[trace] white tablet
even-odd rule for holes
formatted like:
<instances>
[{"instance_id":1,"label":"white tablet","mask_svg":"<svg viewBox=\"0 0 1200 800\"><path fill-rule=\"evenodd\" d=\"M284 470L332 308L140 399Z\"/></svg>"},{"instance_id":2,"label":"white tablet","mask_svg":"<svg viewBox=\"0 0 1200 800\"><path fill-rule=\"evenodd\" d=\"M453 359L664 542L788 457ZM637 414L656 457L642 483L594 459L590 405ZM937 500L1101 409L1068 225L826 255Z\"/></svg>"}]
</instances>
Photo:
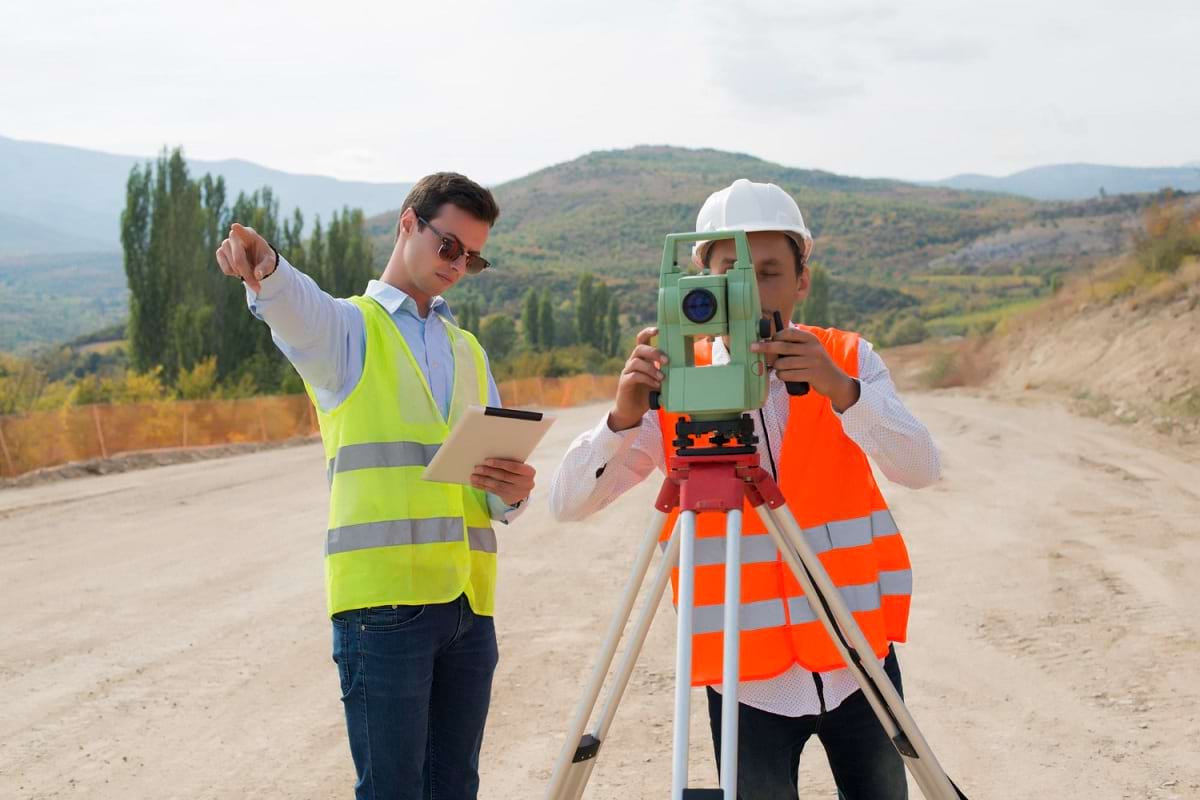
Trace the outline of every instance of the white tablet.
<instances>
[{"instance_id":1,"label":"white tablet","mask_svg":"<svg viewBox=\"0 0 1200 800\"><path fill-rule=\"evenodd\" d=\"M555 419L552 415L539 412L491 407L469 406L438 450L423 473L423 480L469 485L474 468L489 458L499 458L523 462L527 460Z\"/></svg>"}]
</instances>

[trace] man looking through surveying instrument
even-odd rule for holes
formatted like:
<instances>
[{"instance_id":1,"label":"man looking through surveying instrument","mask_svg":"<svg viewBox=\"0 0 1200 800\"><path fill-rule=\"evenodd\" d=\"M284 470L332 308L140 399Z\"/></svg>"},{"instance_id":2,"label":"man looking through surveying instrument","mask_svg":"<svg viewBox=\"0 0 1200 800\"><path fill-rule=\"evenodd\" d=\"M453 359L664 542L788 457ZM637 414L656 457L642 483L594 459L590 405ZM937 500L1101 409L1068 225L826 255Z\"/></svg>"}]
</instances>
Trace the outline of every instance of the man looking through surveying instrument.
<instances>
[{"instance_id":1,"label":"man looking through surveying instrument","mask_svg":"<svg viewBox=\"0 0 1200 800\"><path fill-rule=\"evenodd\" d=\"M751 346L771 366L766 403L753 414L758 453L782 490L791 510L895 686L900 689L900 671L891 642L905 640L911 581L906 549L863 453L871 455L888 479L915 489L933 483L940 474L939 455L926 429L903 407L879 354L855 333L792 325ZM905 765L755 514L745 513L742 548L738 777L737 790L741 800L798 798L798 763L805 742L814 734L821 740L841 795L849 800L906 798ZM661 389L666 354L649 343L658 330L643 329L621 375L613 408L597 426L574 440L553 479L550 500L553 513L562 521L583 519L637 484L674 453L675 415L650 410L650 393ZM764 315L787 319L809 292L812 237L794 200L776 185L740 180L708 197L698 216L696 232L746 230ZM694 628L692 684L705 685L715 749L720 754L721 698L721 629ZM724 556L704 557L698 543L726 532L720 514L698 517L695 606L723 606ZM723 274L735 261L734 241L700 242L692 256L698 265ZM728 340L696 343L696 365L728 363ZM790 395L787 383L807 382L812 390L807 395ZM673 516L662 529L664 542L674 525Z\"/></svg>"},{"instance_id":2,"label":"man looking through surveying instrument","mask_svg":"<svg viewBox=\"0 0 1200 800\"><path fill-rule=\"evenodd\" d=\"M500 211L490 192L462 175L440 172L421 179L409 192L398 220L394 249L380 279L369 283L363 296L336 300L291 266L254 230L235 224L216 255L222 272L245 281L250 309L271 327L274 340L301 375L319 416L330 487L330 509L325 551L327 598L351 751L357 773L357 798L474 800L479 790L478 762L498 652L493 618L497 544L490 520L511 521L534 487L534 468L523 463L495 458L475 467L471 486L422 481L422 471L468 405L501 405L484 351L471 334L459 328L441 294L466 275L481 272L489 263L479 254Z\"/></svg>"}]
</instances>

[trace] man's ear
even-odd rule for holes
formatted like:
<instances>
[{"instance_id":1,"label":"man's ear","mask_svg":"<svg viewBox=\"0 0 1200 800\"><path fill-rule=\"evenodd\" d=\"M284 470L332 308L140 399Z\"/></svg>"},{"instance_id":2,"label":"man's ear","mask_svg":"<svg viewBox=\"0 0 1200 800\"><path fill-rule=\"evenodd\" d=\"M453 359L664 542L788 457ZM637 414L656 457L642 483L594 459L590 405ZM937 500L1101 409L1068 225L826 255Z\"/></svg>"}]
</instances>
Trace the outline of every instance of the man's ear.
<instances>
[{"instance_id":1,"label":"man's ear","mask_svg":"<svg viewBox=\"0 0 1200 800\"><path fill-rule=\"evenodd\" d=\"M410 206L404 210L399 219L398 234L398 238L406 238L412 235L416 228L417 224L417 217L414 208Z\"/></svg>"},{"instance_id":2,"label":"man's ear","mask_svg":"<svg viewBox=\"0 0 1200 800\"><path fill-rule=\"evenodd\" d=\"M803 303L809 294L811 287L811 270L807 263L802 268L798 281L797 292L797 296L798 302Z\"/></svg>"}]
</instances>

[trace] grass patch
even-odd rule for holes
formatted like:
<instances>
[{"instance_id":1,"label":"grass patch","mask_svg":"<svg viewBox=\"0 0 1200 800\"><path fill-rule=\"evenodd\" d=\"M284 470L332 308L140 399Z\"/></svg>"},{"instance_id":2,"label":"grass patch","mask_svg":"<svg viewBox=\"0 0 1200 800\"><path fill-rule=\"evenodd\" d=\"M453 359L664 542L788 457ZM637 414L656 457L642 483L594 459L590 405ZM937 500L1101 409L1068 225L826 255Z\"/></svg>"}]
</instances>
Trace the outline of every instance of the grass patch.
<instances>
[{"instance_id":1,"label":"grass patch","mask_svg":"<svg viewBox=\"0 0 1200 800\"><path fill-rule=\"evenodd\" d=\"M1168 403L1168 407L1174 415L1200 419L1200 385L1188 389L1172 398Z\"/></svg>"},{"instance_id":2,"label":"grass patch","mask_svg":"<svg viewBox=\"0 0 1200 800\"><path fill-rule=\"evenodd\" d=\"M931 335L942 337L975 333L984 334L991 332L996 326L1013 315L1027 311L1041 305L1045 298L1031 298L976 311L938 317L926 321L926 326Z\"/></svg>"},{"instance_id":3,"label":"grass patch","mask_svg":"<svg viewBox=\"0 0 1200 800\"><path fill-rule=\"evenodd\" d=\"M129 344L127 339L112 340L88 343L77 348L79 352L83 354L98 353L103 354L112 352L117 349L122 348L127 350Z\"/></svg>"},{"instance_id":4,"label":"grass patch","mask_svg":"<svg viewBox=\"0 0 1200 800\"><path fill-rule=\"evenodd\" d=\"M991 375L994 364L981 340L972 339L937 348L932 354L926 368L920 375L920 384L926 388L935 389L983 385Z\"/></svg>"}]
</instances>

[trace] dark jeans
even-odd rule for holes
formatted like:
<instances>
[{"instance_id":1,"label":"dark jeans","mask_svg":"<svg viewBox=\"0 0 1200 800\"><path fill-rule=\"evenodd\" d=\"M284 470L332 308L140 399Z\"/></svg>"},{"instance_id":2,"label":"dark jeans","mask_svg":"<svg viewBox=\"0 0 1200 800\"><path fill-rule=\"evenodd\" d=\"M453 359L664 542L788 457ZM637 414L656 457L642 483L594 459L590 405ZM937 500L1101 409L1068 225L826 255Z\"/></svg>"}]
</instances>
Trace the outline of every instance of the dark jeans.
<instances>
[{"instance_id":1,"label":"dark jeans","mask_svg":"<svg viewBox=\"0 0 1200 800\"><path fill-rule=\"evenodd\" d=\"M824 746L841 798L845 800L906 800L907 784L903 761L886 735L862 692L858 690L834 710L822 714L793 718L776 715L739 703L738 800L798 800L798 769L801 752L809 737L815 734ZM715 750L719 763L722 696L710 687L707 691L710 721ZM894 649L890 649L883 668L902 695L901 676Z\"/></svg>"},{"instance_id":2,"label":"dark jeans","mask_svg":"<svg viewBox=\"0 0 1200 800\"><path fill-rule=\"evenodd\" d=\"M474 615L464 595L449 603L423 606L382 607L342 612L333 617L333 659L338 666L352 756L357 770L356 797L360 800L475 800L479 787L478 762L498 654L493 618Z\"/></svg>"}]
</instances>

